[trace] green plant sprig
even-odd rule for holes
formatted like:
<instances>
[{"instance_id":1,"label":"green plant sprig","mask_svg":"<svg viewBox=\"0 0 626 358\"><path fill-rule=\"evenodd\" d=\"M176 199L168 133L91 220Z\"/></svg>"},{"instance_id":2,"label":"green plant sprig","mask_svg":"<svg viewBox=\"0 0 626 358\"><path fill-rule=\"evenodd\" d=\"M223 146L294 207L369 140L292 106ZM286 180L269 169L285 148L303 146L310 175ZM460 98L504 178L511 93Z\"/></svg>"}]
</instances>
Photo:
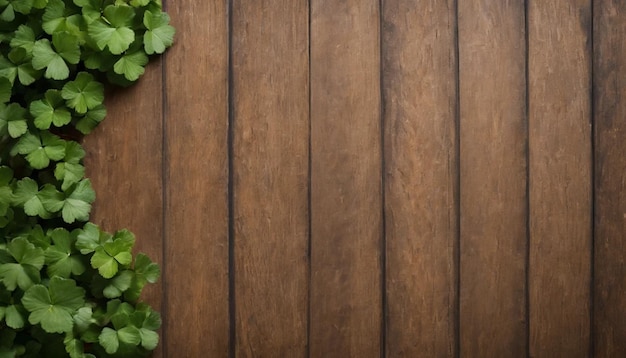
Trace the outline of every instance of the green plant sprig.
<instances>
[{"instance_id":1,"label":"green plant sprig","mask_svg":"<svg viewBox=\"0 0 626 358\"><path fill-rule=\"evenodd\" d=\"M84 150L80 143L82 136L88 134L105 118L104 95L105 84L128 86L142 75L151 55L161 54L172 45L174 30L159 0L0 0L0 357L138 357L148 355L157 345L161 316L147 304L138 301L145 284L157 282L160 272L158 265L141 253L133 257L134 235L125 229L109 234L88 221L95 194L83 167Z\"/></svg>"}]
</instances>

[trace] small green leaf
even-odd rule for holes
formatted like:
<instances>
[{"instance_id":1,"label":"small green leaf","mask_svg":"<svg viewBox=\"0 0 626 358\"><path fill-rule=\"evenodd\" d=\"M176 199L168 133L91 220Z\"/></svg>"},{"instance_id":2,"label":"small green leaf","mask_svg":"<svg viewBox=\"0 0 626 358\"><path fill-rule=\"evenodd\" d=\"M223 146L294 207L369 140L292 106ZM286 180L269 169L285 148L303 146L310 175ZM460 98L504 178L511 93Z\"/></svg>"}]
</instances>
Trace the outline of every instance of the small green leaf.
<instances>
[{"instance_id":1,"label":"small green leaf","mask_svg":"<svg viewBox=\"0 0 626 358\"><path fill-rule=\"evenodd\" d=\"M96 128L101 121L106 117L106 108L102 105L100 105L90 110L81 118L76 122L76 129L80 131L83 134L89 134L92 130Z\"/></svg>"},{"instance_id":2,"label":"small green leaf","mask_svg":"<svg viewBox=\"0 0 626 358\"><path fill-rule=\"evenodd\" d=\"M63 98L67 101L67 105L72 108L77 112L84 115L89 110L94 109L101 105L104 99L104 88L102 84L94 80L93 76L91 74L84 72L80 72L74 81L71 81L65 84L61 93Z\"/></svg>"},{"instance_id":3,"label":"small green leaf","mask_svg":"<svg viewBox=\"0 0 626 358\"><path fill-rule=\"evenodd\" d=\"M99 337L99 343L105 350L108 354L112 354L116 353L119 347L119 339L116 331L108 327L105 327Z\"/></svg>"},{"instance_id":4,"label":"small green leaf","mask_svg":"<svg viewBox=\"0 0 626 358\"><path fill-rule=\"evenodd\" d=\"M28 111L16 103L11 103L7 105L0 103L0 136L8 134L13 138L17 138L26 133L28 128L26 115Z\"/></svg>"},{"instance_id":5,"label":"small green leaf","mask_svg":"<svg viewBox=\"0 0 626 358\"><path fill-rule=\"evenodd\" d=\"M90 37L94 39L99 49L103 50L106 46L112 54L119 55L128 49L135 39L135 34L131 27L132 21L135 15L134 9L126 5L109 5L104 10L104 18L93 21L88 26L88 33Z\"/></svg>"},{"instance_id":6,"label":"small green leaf","mask_svg":"<svg viewBox=\"0 0 626 358\"><path fill-rule=\"evenodd\" d=\"M172 45L175 33L175 29L171 26L169 24L170 19L167 13L162 12L154 13L147 11L144 14L143 22L148 30L144 34L144 47L147 54L152 54L156 53L159 54L163 53L166 49Z\"/></svg>"},{"instance_id":7,"label":"small green leaf","mask_svg":"<svg viewBox=\"0 0 626 358\"><path fill-rule=\"evenodd\" d=\"M59 90L47 90L44 99L32 102L30 105L30 112L33 116L35 126L39 129L48 129L52 124L56 127L61 127L69 123L72 118L70 113L66 106Z\"/></svg>"},{"instance_id":8,"label":"small green leaf","mask_svg":"<svg viewBox=\"0 0 626 358\"><path fill-rule=\"evenodd\" d=\"M58 80L68 79L70 70L67 64L77 64L80 59L80 49L77 37L65 32L62 33L54 33L52 43L47 39L38 40L33 47L33 61L32 59L33 68L37 70L46 69L44 76L47 78ZM52 47L54 44L54 50Z\"/></svg>"},{"instance_id":9,"label":"small green leaf","mask_svg":"<svg viewBox=\"0 0 626 358\"><path fill-rule=\"evenodd\" d=\"M135 81L143 74L145 70L144 66L148 63L148 57L141 51L136 51L138 52L128 53L121 57L114 65L114 72L118 74L123 75L127 80L131 81Z\"/></svg>"},{"instance_id":10,"label":"small green leaf","mask_svg":"<svg viewBox=\"0 0 626 358\"><path fill-rule=\"evenodd\" d=\"M21 137L12 150L12 155L19 154L25 155L28 162L35 169L41 169L45 168L50 164L50 160L59 161L65 156L65 142L57 136L46 131L42 131L39 136L31 133L27 133Z\"/></svg>"},{"instance_id":11,"label":"small green leaf","mask_svg":"<svg viewBox=\"0 0 626 358\"><path fill-rule=\"evenodd\" d=\"M25 321L24 317L16 305L10 305L6 307L5 316L5 321L7 326L14 329L20 329L24 327Z\"/></svg>"},{"instance_id":12,"label":"small green leaf","mask_svg":"<svg viewBox=\"0 0 626 358\"><path fill-rule=\"evenodd\" d=\"M84 305L84 300L85 292L83 288L77 287L75 281L56 277L51 277L48 288L42 285L35 285L31 287L26 291L22 300L24 307L30 312L29 321L32 324L41 324L41 326L47 333L58 333L69 332L73 326L73 321L72 316L78 309Z\"/></svg>"}]
</instances>

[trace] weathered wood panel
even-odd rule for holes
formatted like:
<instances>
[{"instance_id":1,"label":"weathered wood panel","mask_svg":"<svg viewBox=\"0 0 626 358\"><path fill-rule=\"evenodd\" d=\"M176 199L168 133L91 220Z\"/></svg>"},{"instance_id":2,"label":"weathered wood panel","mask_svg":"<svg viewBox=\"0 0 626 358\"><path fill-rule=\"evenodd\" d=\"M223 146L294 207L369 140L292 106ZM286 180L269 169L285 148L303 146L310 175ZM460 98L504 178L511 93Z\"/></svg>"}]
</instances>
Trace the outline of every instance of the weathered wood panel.
<instances>
[{"instance_id":1,"label":"weathered wood panel","mask_svg":"<svg viewBox=\"0 0 626 358\"><path fill-rule=\"evenodd\" d=\"M228 206L227 202L228 170L227 130L228 122L228 35L226 1L201 1L181 0L170 2L168 10L177 29L176 43L165 58L166 138L166 166L165 170L166 192L166 253L164 265L165 297L167 304L164 321L166 326L165 344L167 357L227 357L229 338L228 251Z\"/></svg>"},{"instance_id":2,"label":"weathered wood panel","mask_svg":"<svg viewBox=\"0 0 626 358\"><path fill-rule=\"evenodd\" d=\"M383 76L385 163L385 200L387 263L386 276L387 311L386 352L388 357L452 357L456 353L457 311L457 277L458 221L457 104L456 13L453 1L427 1L397 0L384 2L383 15Z\"/></svg>"},{"instance_id":3,"label":"weathered wood panel","mask_svg":"<svg viewBox=\"0 0 626 358\"><path fill-rule=\"evenodd\" d=\"M235 283L236 357L305 357L307 350L309 217L308 212L309 119L308 46L308 7L306 1L280 0L238 1L233 3L232 27L233 135L233 201Z\"/></svg>"},{"instance_id":4,"label":"weathered wood panel","mask_svg":"<svg viewBox=\"0 0 626 358\"><path fill-rule=\"evenodd\" d=\"M381 160L379 2L371 0L363 1L351 0L336 2L316 0L311 2L311 242L310 357L378 357L382 348L381 337L382 310L381 265L382 204Z\"/></svg>"},{"instance_id":5,"label":"weathered wood panel","mask_svg":"<svg viewBox=\"0 0 626 358\"><path fill-rule=\"evenodd\" d=\"M592 187L590 74L591 14L590 1L564 1L529 2L529 161L530 183L530 245L529 278L530 355L534 357L587 357L590 351L590 288Z\"/></svg>"},{"instance_id":6,"label":"weathered wood panel","mask_svg":"<svg viewBox=\"0 0 626 358\"><path fill-rule=\"evenodd\" d=\"M595 357L613 357L626 356L626 321L624 317L626 313L626 269L626 140L626 77L626 4L622 1L595 1L594 6L594 99L595 145L595 206L594 331Z\"/></svg>"},{"instance_id":7,"label":"weathered wood panel","mask_svg":"<svg viewBox=\"0 0 626 358\"><path fill-rule=\"evenodd\" d=\"M525 60L525 16L524 1L471 1L459 1L460 120L460 198L461 202L460 285L460 355L466 357L523 357L527 355L526 289L527 224L527 163L526 148L527 142Z\"/></svg>"}]
</instances>

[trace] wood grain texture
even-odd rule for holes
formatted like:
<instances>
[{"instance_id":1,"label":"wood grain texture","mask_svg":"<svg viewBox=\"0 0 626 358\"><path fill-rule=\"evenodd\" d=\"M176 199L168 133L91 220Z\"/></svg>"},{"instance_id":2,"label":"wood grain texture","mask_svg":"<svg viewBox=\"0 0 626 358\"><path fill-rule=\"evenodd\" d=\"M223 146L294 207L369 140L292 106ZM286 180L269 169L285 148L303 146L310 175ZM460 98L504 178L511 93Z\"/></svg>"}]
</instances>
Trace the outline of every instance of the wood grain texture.
<instances>
[{"instance_id":1,"label":"wood grain texture","mask_svg":"<svg viewBox=\"0 0 626 358\"><path fill-rule=\"evenodd\" d=\"M382 214L380 88L379 2L350 0L334 2L317 0L311 2L311 239L311 290L310 357L379 357L381 348L382 291L381 282L381 252Z\"/></svg>"},{"instance_id":2,"label":"wood grain texture","mask_svg":"<svg viewBox=\"0 0 626 358\"><path fill-rule=\"evenodd\" d=\"M455 47L456 29L456 14L453 1L424 1L395 0L383 2L383 67L385 142L385 197L387 257L387 357L453 357L456 348L457 276L456 259L458 224L457 201L458 175L456 137L457 94L456 87L457 60Z\"/></svg>"},{"instance_id":3,"label":"wood grain texture","mask_svg":"<svg viewBox=\"0 0 626 358\"><path fill-rule=\"evenodd\" d=\"M265 0L261 1L237 1L233 3L232 27L234 136L233 143L234 237L236 328L236 356L241 357L305 357L307 348L308 284L309 271L308 248L309 229L308 194L309 85L308 74L308 3L303 0Z\"/></svg>"},{"instance_id":4,"label":"wood grain texture","mask_svg":"<svg viewBox=\"0 0 626 358\"><path fill-rule=\"evenodd\" d=\"M168 357L227 357L229 337L228 272L229 257L228 244L228 61L228 30L226 1L204 1L178 0L170 2L168 11L177 30L176 43L167 54L165 70L166 76L166 179L167 183L165 216L167 240L166 244L165 295L167 302L165 324L167 328L165 337Z\"/></svg>"},{"instance_id":5,"label":"wood grain texture","mask_svg":"<svg viewBox=\"0 0 626 358\"><path fill-rule=\"evenodd\" d=\"M106 92L105 103L107 110L107 117L95 131L85 137L84 146L87 154L85 159L86 177L90 178L98 198L94 205L90 220L111 233L126 227L136 235L135 253L143 252L160 265L163 264L162 250L163 246L162 217L163 202L162 191L162 99L161 95L162 81L160 60L154 62L147 69L142 79L131 88L125 89L109 87ZM156 311L163 311L162 290L162 279L157 284L147 285L142 294L142 300L149 303ZM160 357L162 353L162 344L155 351L155 357ZM146 125L148 119L157 118Z\"/></svg>"},{"instance_id":6,"label":"wood grain texture","mask_svg":"<svg viewBox=\"0 0 626 358\"><path fill-rule=\"evenodd\" d=\"M546 2L530 1L529 6L529 151L530 185L530 251L529 278L530 356L535 357L587 357L590 351L590 302L592 214L592 173L590 76L591 72L590 52L591 36L590 2L586 0L575 1L561 0Z\"/></svg>"},{"instance_id":7,"label":"wood grain texture","mask_svg":"<svg viewBox=\"0 0 626 358\"><path fill-rule=\"evenodd\" d=\"M626 310L626 262L624 258L626 247L626 140L626 75L626 3L622 1L595 1L594 6L594 87L595 105L594 110L595 132L595 202L594 335L595 357L617 357L626 356L626 321L624 317Z\"/></svg>"},{"instance_id":8,"label":"wood grain texture","mask_svg":"<svg viewBox=\"0 0 626 358\"><path fill-rule=\"evenodd\" d=\"M491 1L471 0L459 2L460 120L461 213L460 276L460 354L464 357L525 357L527 353L526 292L527 210L526 186L527 182L527 131L525 102L525 16L524 1Z\"/></svg>"}]
</instances>

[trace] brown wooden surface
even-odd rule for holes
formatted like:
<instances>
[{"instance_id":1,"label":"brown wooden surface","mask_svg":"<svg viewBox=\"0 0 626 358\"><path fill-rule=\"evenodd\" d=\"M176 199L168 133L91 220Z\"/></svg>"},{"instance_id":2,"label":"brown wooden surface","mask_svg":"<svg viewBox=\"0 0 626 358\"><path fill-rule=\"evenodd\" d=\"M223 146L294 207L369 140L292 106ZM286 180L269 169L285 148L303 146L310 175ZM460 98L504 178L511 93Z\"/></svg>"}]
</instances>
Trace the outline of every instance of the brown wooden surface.
<instances>
[{"instance_id":1,"label":"brown wooden surface","mask_svg":"<svg viewBox=\"0 0 626 358\"><path fill-rule=\"evenodd\" d=\"M157 60L146 72L141 82L129 89L107 90L105 104L109 118L92 133L85 137L84 146L87 153L85 160L86 176L90 178L98 198L92 212L92 221L111 233L126 227L136 235L135 252L144 252L155 262L163 262L162 252L163 248L162 215L163 208L162 183L161 177L162 171L162 98L161 94L162 82L161 69L162 63ZM166 309L162 298L163 284L162 279L157 285L148 285L144 290L142 299L148 302L156 309L162 312ZM160 356L162 348L158 347L155 356ZM154 118L148 126L145 118Z\"/></svg>"},{"instance_id":2,"label":"brown wooden surface","mask_svg":"<svg viewBox=\"0 0 626 358\"><path fill-rule=\"evenodd\" d=\"M228 122L228 64L228 44L227 9L224 1L171 1L168 10L178 31L175 45L169 52L165 61L166 135L166 205L165 218L166 222L165 295L168 304L165 316L167 357L226 357L229 342L228 269L228 206L227 202L228 164L227 134Z\"/></svg>"},{"instance_id":3,"label":"brown wooden surface","mask_svg":"<svg viewBox=\"0 0 626 358\"><path fill-rule=\"evenodd\" d=\"M590 71L591 12L589 0L562 0L546 2L529 2L529 144L530 198L529 314L530 332L530 356L535 357L587 357L590 351L590 287L592 190Z\"/></svg>"},{"instance_id":4,"label":"brown wooden surface","mask_svg":"<svg viewBox=\"0 0 626 358\"><path fill-rule=\"evenodd\" d=\"M308 72L308 7L306 1L282 0L234 2L232 20L233 102L233 197L236 333L235 355L239 357L305 357L307 347L308 285L308 141L309 137Z\"/></svg>"},{"instance_id":5,"label":"brown wooden surface","mask_svg":"<svg viewBox=\"0 0 626 358\"><path fill-rule=\"evenodd\" d=\"M617 0L595 1L571 0L540 1L279 0L168 1L167 5L177 32L175 45L164 58L151 64L142 80L134 88L107 93L109 119L85 140L88 171L98 195L92 219L110 231L128 227L137 234L137 246L162 265L163 281L146 289L145 299L162 311L164 326L156 357L519 357L583 357L594 351L596 357L626 357L626 227L625 223L626 121L626 5Z\"/></svg>"},{"instance_id":6,"label":"brown wooden surface","mask_svg":"<svg viewBox=\"0 0 626 358\"><path fill-rule=\"evenodd\" d=\"M594 3L594 95L595 109L594 114L595 126L595 224L594 311L594 339L595 353L597 357L617 357L626 356L626 279L626 190L625 183L626 161L626 4L622 1L602 1Z\"/></svg>"},{"instance_id":7,"label":"brown wooden surface","mask_svg":"<svg viewBox=\"0 0 626 358\"><path fill-rule=\"evenodd\" d=\"M458 231L457 219L458 189L458 177L456 134L457 93L456 82L457 66L455 44L456 15L452 1L427 1L398 0L384 2L383 15L383 66L385 142L385 191L387 262L387 341L386 354L391 357L451 357L456 351L457 276L456 261Z\"/></svg>"},{"instance_id":8,"label":"brown wooden surface","mask_svg":"<svg viewBox=\"0 0 626 358\"><path fill-rule=\"evenodd\" d=\"M381 284L381 249L382 219L380 86L379 7L378 1L347 0L339 2L311 1L311 251L310 357L378 357L382 348L381 341L382 298Z\"/></svg>"},{"instance_id":9,"label":"brown wooden surface","mask_svg":"<svg viewBox=\"0 0 626 358\"><path fill-rule=\"evenodd\" d=\"M527 243L526 154L527 132L525 106L525 22L523 1L471 1L459 1L460 121L460 198L461 202L460 287L460 354L465 357L525 357L527 352L526 335L526 255Z\"/></svg>"}]
</instances>

